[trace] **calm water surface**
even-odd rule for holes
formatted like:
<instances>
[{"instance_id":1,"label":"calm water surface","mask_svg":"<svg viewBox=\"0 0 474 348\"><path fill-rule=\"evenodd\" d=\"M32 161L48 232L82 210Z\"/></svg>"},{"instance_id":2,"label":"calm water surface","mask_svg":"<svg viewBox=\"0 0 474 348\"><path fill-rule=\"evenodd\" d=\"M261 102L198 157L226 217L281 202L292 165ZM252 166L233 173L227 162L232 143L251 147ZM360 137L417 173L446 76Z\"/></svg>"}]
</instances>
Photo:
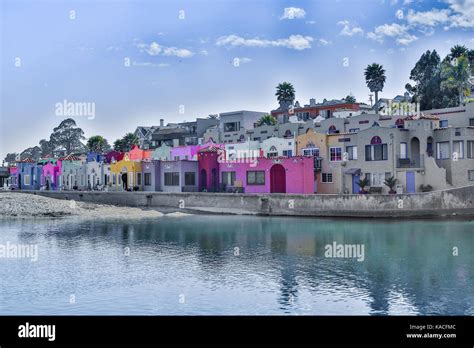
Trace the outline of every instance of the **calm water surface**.
<instances>
[{"instance_id":1,"label":"calm water surface","mask_svg":"<svg viewBox=\"0 0 474 348\"><path fill-rule=\"evenodd\" d=\"M428 221L346 220L219 216L189 216L180 218L166 217L152 220L102 221L56 220L0 221L0 243L38 244L38 262L27 259L0 258L0 314L70 315L89 314L144 315L233 314L384 315L419 314L474 315L474 221ZM324 246L333 242L365 245L365 258L363 262L346 258L326 258ZM459 256L453 256L453 247L459 248ZM71 295L75 296L75 303L70 303Z\"/></svg>"}]
</instances>

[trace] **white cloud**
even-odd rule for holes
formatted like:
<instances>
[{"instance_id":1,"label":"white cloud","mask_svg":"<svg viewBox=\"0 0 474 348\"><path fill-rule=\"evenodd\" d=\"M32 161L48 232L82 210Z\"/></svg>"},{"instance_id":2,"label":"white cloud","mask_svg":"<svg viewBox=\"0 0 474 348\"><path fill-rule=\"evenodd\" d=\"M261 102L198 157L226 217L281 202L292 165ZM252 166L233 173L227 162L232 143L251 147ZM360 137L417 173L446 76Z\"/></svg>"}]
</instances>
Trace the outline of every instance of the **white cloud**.
<instances>
[{"instance_id":1,"label":"white cloud","mask_svg":"<svg viewBox=\"0 0 474 348\"><path fill-rule=\"evenodd\" d=\"M155 42L153 42L148 45L143 43L136 44L139 49L145 52L152 56L176 56L182 58L187 58L193 56L194 54L193 52L187 49L180 48L174 47L166 47L159 44Z\"/></svg>"},{"instance_id":2,"label":"white cloud","mask_svg":"<svg viewBox=\"0 0 474 348\"><path fill-rule=\"evenodd\" d=\"M399 9L400 10L397 10L395 15L397 18L398 19L402 20L404 16L403 10Z\"/></svg>"},{"instance_id":3,"label":"white cloud","mask_svg":"<svg viewBox=\"0 0 474 348\"><path fill-rule=\"evenodd\" d=\"M247 57L235 57L233 61L235 62L237 59L239 63L242 64L248 63L252 61L252 59Z\"/></svg>"},{"instance_id":4,"label":"white cloud","mask_svg":"<svg viewBox=\"0 0 474 348\"><path fill-rule=\"evenodd\" d=\"M450 17L451 21L450 27L469 28L474 28L474 1L470 0L443 0L449 4L450 9L455 13Z\"/></svg>"},{"instance_id":5,"label":"white cloud","mask_svg":"<svg viewBox=\"0 0 474 348\"><path fill-rule=\"evenodd\" d=\"M201 50L200 53L201 55L205 56L209 55L209 52L206 50Z\"/></svg>"},{"instance_id":6,"label":"white cloud","mask_svg":"<svg viewBox=\"0 0 474 348\"><path fill-rule=\"evenodd\" d=\"M298 50L302 50L311 48L311 43L313 40L313 38L309 36L296 35L292 35L287 38L279 39L275 40L271 40L256 38L246 39L236 35L230 35L226 36L223 36L217 39L216 45L221 46L234 46L257 47L283 47Z\"/></svg>"},{"instance_id":7,"label":"white cloud","mask_svg":"<svg viewBox=\"0 0 474 348\"><path fill-rule=\"evenodd\" d=\"M108 51L118 51L122 50L122 47L120 46L110 46L105 49Z\"/></svg>"},{"instance_id":8,"label":"white cloud","mask_svg":"<svg viewBox=\"0 0 474 348\"><path fill-rule=\"evenodd\" d=\"M280 18L280 20L287 19L301 19L305 17L306 15L306 13L304 9L295 7L289 7L284 9L284 13L283 14Z\"/></svg>"},{"instance_id":9,"label":"white cloud","mask_svg":"<svg viewBox=\"0 0 474 348\"><path fill-rule=\"evenodd\" d=\"M345 36L349 36L350 37L357 34L363 34L363 32L364 32L362 28L352 24L347 20L342 20L344 21L340 21L336 24L344 26L339 35Z\"/></svg>"},{"instance_id":10,"label":"white cloud","mask_svg":"<svg viewBox=\"0 0 474 348\"><path fill-rule=\"evenodd\" d=\"M414 1L412 0L404 0L403 5L408 5Z\"/></svg>"},{"instance_id":11,"label":"white cloud","mask_svg":"<svg viewBox=\"0 0 474 348\"><path fill-rule=\"evenodd\" d=\"M408 33L408 27L404 25L401 25L394 23L390 24L386 24L376 27L373 31L368 33L367 36L370 39L377 41L381 43L383 42L385 37L395 38L397 43L403 45L407 45L412 42L418 39L415 35Z\"/></svg>"},{"instance_id":12,"label":"white cloud","mask_svg":"<svg viewBox=\"0 0 474 348\"><path fill-rule=\"evenodd\" d=\"M152 67L157 67L161 68L169 66L169 64L163 63L157 63L159 64L148 62L135 62L135 61L131 64L134 66Z\"/></svg>"},{"instance_id":13,"label":"white cloud","mask_svg":"<svg viewBox=\"0 0 474 348\"><path fill-rule=\"evenodd\" d=\"M413 25L435 26L439 24L448 22L450 15L450 10L446 9L441 10L437 9L433 9L430 11L420 12L416 12L412 10L409 10L406 19L408 24Z\"/></svg>"},{"instance_id":14,"label":"white cloud","mask_svg":"<svg viewBox=\"0 0 474 348\"><path fill-rule=\"evenodd\" d=\"M309 20L304 23L312 25L316 24L316 21L312 20Z\"/></svg>"},{"instance_id":15,"label":"white cloud","mask_svg":"<svg viewBox=\"0 0 474 348\"><path fill-rule=\"evenodd\" d=\"M332 42L327 40L323 38L320 38L319 41L320 44L324 46L332 44Z\"/></svg>"}]
</instances>

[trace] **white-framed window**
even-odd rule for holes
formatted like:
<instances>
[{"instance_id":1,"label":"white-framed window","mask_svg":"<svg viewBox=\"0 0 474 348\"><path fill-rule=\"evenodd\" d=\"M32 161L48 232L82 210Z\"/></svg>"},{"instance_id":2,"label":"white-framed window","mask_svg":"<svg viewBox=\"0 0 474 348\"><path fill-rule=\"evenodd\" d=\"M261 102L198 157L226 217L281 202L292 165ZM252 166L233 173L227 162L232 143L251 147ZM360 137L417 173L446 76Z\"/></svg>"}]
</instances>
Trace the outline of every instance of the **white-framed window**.
<instances>
[{"instance_id":1,"label":"white-framed window","mask_svg":"<svg viewBox=\"0 0 474 348\"><path fill-rule=\"evenodd\" d=\"M400 159L406 159L407 157L407 143L405 142L401 142L400 145Z\"/></svg>"},{"instance_id":2,"label":"white-framed window","mask_svg":"<svg viewBox=\"0 0 474 348\"><path fill-rule=\"evenodd\" d=\"M141 186L142 184L142 174L141 172L137 172L136 174L136 178L137 186Z\"/></svg>"},{"instance_id":3,"label":"white-framed window","mask_svg":"<svg viewBox=\"0 0 474 348\"><path fill-rule=\"evenodd\" d=\"M320 157L320 149L318 148L304 148L303 150L302 148L303 156L307 156Z\"/></svg>"},{"instance_id":4,"label":"white-framed window","mask_svg":"<svg viewBox=\"0 0 474 348\"><path fill-rule=\"evenodd\" d=\"M340 147L330 147L329 151L330 153L330 160L331 162L335 162L342 161L342 148Z\"/></svg>"},{"instance_id":5,"label":"white-framed window","mask_svg":"<svg viewBox=\"0 0 474 348\"><path fill-rule=\"evenodd\" d=\"M450 142L437 142L436 145L437 155L437 159L448 159L450 158L449 143Z\"/></svg>"},{"instance_id":6,"label":"white-framed window","mask_svg":"<svg viewBox=\"0 0 474 348\"><path fill-rule=\"evenodd\" d=\"M346 151L348 154L348 160L357 160L358 158L357 146L348 146L346 147Z\"/></svg>"},{"instance_id":7,"label":"white-framed window","mask_svg":"<svg viewBox=\"0 0 474 348\"><path fill-rule=\"evenodd\" d=\"M322 173L322 183L333 183L333 174L331 173Z\"/></svg>"},{"instance_id":8,"label":"white-framed window","mask_svg":"<svg viewBox=\"0 0 474 348\"><path fill-rule=\"evenodd\" d=\"M453 157L455 153L458 159L463 159L464 157L464 141L453 141Z\"/></svg>"}]
</instances>

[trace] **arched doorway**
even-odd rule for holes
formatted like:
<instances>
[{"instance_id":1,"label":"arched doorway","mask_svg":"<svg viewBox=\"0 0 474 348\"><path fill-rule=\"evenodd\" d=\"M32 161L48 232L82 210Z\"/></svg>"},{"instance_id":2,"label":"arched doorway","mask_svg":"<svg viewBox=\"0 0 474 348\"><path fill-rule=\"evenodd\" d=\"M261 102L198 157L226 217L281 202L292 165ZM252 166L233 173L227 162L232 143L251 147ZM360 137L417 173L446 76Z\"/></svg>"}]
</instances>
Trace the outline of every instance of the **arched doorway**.
<instances>
[{"instance_id":1,"label":"arched doorway","mask_svg":"<svg viewBox=\"0 0 474 348\"><path fill-rule=\"evenodd\" d=\"M273 193L286 193L286 172L284 167L280 164L276 164L271 167L270 172L270 192Z\"/></svg>"},{"instance_id":2,"label":"arched doorway","mask_svg":"<svg viewBox=\"0 0 474 348\"><path fill-rule=\"evenodd\" d=\"M427 138L427 147L426 151L428 156L431 157L433 156L434 150L433 151L434 145L433 147L434 142L433 138L431 136Z\"/></svg>"},{"instance_id":3,"label":"arched doorway","mask_svg":"<svg viewBox=\"0 0 474 348\"><path fill-rule=\"evenodd\" d=\"M122 186L125 191L129 190L128 189L128 175L127 173L123 173L121 174Z\"/></svg>"},{"instance_id":4,"label":"arched doorway","mask_svg":"<svg viewBox=\"0 0 474 348\"><path fill-rule=\"evenodd\" d=\"M412 161L415 161L420 158L420 142L418 138L417 137L413 137L411 140L410 146L411 150L411 157Z\"/></svg>"},{"instance_id":5,"label":"arched doorway","mask_svg":"<svg viewBox=\"0 0 474 348\"><path fill-rule=\"evenodd\" d=\"M202 169L200 173L200 191L207 189L207 173L205 169Z\"/></svg>"}]
</instances>

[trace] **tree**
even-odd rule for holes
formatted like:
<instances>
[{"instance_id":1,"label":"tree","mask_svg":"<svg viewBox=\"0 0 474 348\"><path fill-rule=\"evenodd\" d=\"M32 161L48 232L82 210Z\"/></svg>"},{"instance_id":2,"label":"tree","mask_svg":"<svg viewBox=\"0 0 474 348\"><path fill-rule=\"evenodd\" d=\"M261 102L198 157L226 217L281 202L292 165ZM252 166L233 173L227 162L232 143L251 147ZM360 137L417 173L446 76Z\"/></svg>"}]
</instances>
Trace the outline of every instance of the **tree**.
<instances>
[{"instance_id":1,"label":"tree","mask_svg":"<svg viewBox=\"0 0 474 348\"><path fill-rule=\"evenodd\" d=\"M348 103L356 103L356 98L354 96L350 95L347 96L343 99Z\"/></svg>"},{"instance_id":2,"label":"tree","mask_svg":"<svg viewBox=\"0 0 474 348\"><path fill-rule=\"evenodd\" d=\"M397 180L393 176L386 179L385 179L384 183L389 189L389 193L393 193L396 192L392 189L396 186Z\"/></svg>"},{"instance_id":3,"label":"tree","mask_svg":"<svg viewBox=\"0 0 474 348\"><path fill-rule=\"evenodd\" d=\"M365 77L366 83L370 91L375 93L375 105L379 104L378 103L378 92L382 92L386 78L385 73L383 66L376 63L367 66L364 73ZM376 113L378 113L378 106L376 109Z\"/></svg>"},{"instance_id":4,"label":"tree","mask_svg":"<svg viewBox=\"0 0 474 348\"><path fill-rule=\"evenodd\" d=\"M287 109L291 106L293 105L295 98L295 90L292 84L288 82L282 82L276 87L276 91L275 95L277 96L277 101L279 102L280 106L285 108Z\"/></svg>"},{"instance_id":5,"label":"tree","mask_svg":"<svg viewBox=\"0 0 474 348\"><path fill-rule=\"evenodd\" d=\"M366 193L365 188L365 187L369 185L369 180L368 178L364 178L360 180L357 183L360 188L360 193Z\"/></svg>"},{"instance_id":6,"label":"tree","mask_svg":"<svg viewBox=\"0 0 474 348\"><path fill-rule=\"evenodd\" d=\"M133 145L137 145L139 144L139 140L137 136L133 133L126 133L121 139L117 139L114 143L114 150L123 152L130 151Z\"/></svg>"},{"instance_id":7,"label":"tree","mask_svg":"<svg viewBox=\"0 0 474 348\"><path fill-rule=\"evenodd\" d=\"M88 140L86 146L89 151L99 153L104 153L110 151L111 148L107 140L103 137L99 135L94 135L96 136L91 136Z\"/></svg>"},{"instance_id":8,"label":"tree","mask_svg":"<svg viewBox=\"0 0 474 348\"><path fill-rule=\"evenodd\" d=\"M53 129L53 132L50 137L50 141L55 147L64 147L66 154L70 154L76 152L82 152L84 149L84 145L81 141L85 139L83 130L81 128L77 127L76 123L73 119L69 118L62 121L59 126Z\"/></svg>"},{"instance_id":9,"label":"tree","mask_svg":"<svg viewBox=\"0 0 474 348\"><path fill-rule=\"evenodd\" d=\"M266 114L268 115L264 115L257 121L256 125L258 126L269 125L275 125L277 124L277 120L273 116Z\"/></svg>"},{"instance_id":10,"label":"tree","mask_svg":"<svg viewBox=\"0 0 474 348\"><path fill-rule=\"evenodd\" d=\"M7 154L4 160L6 162L9 164L10 164L16 161L18 156L18 154L16 153L7 153Z\"/></svg>"},{"instance_id":11,"label":"tree","mask_svg":"<svg viewBox=\"0 0 474 348\"><path fill-rule=\"evenodd\" d=\"M52 142L45 139L43 139L39 141L40 148L39 146L40 152L40 156L44 157L49 156L51 156L55 148L55 146Z\"/></svg>"},{"instance_id":12,"label":"tree","mask_svg":"<svg viewBox=\"0 0 474 348\"><path fill-rule=\"evenodd\" d=\"M39 160L42 155L42 151L40 147L36 146L25 149L20 155L20 159L23 160L27 158L30 158L36 161Z\"/></svg>"},{"instance_id":13,"label":"tree","mask_svg":"<svg viewBox=\"0 0 474 348\"><path fill-rule=\"evenodd\" d=\"M442 65L441 72L441 79L442 77L441 88L443 90L448 89L452 89L456 90L458 95L459 101L459 105L461 105L463 101L465 93L470 87L469 81L470 75L470 69L468 59L466 55L461 55L460 57L456 58L451 61L445 60Z\"/></svg>"},{"instance_id":14,"label":"tree","mask_svg":"<svg viewBox=\"0 0 474 348\"><path fill-rule=\"evenodd\" d=\"M464 46L458 45L456 45L452 47L450 51L450 54L448 55L451 60L454 59L458 58L462 56L466 56L468 53L468 49Z\"/></svg>"}]
</instances>

